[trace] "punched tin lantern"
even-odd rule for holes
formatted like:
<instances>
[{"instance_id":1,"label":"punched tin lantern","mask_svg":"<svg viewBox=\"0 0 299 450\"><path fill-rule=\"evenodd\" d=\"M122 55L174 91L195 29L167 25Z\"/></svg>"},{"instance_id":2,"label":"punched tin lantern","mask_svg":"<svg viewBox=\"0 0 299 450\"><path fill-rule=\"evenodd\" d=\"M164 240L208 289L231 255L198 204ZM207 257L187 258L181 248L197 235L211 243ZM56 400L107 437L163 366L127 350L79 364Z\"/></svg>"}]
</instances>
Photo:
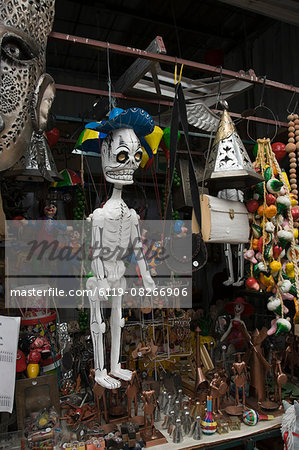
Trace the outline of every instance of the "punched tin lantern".
<instances>
[{"instance_id":1,"label":"punched tin lantern","mask_svg":"<svg viewBox=\"0 0 299 450\"><path fill-rule=\"evenodd\" d=\"M206 173L207 173L205 181L209 188L216 190L231 188L241 189L258 183L264 181L263 177L255 171L244 145L237 132L228 111L224 109L218 128L216 136L210 153L208 157Z\"/></svg>"}]
</instances>

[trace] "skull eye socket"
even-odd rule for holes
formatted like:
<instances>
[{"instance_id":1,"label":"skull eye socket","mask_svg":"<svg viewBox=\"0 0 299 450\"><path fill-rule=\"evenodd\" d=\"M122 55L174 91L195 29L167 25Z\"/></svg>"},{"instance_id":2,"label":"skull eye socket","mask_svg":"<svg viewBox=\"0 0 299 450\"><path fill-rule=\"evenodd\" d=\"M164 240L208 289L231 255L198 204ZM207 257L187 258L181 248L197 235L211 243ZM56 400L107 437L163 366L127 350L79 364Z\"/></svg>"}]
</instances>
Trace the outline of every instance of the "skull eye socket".
<instances>
[{"instance_id":1,"label":"skull eye socket","mask_svg":"<svg viewBox=\"0 0 299 450\"><path fill-rule=\"evenodd\" d=\"M128 159L129 157L128 152L122 151L119 154L118 152L117 158L117 162L121 163L125 163Z\"/></svg>"},{"instance_id":2,"label":"skull eye socket","mask_svg":"<svg viewBox=\"0 0 299 450\"><path fill-rule=\"evenodd\" d=\"M135 156L135 161L138 162L140 162L142 158L143 153L141 152L143 151L138 151L137 153L136 151L134 158Z\"/></svg>"}]
</instances>

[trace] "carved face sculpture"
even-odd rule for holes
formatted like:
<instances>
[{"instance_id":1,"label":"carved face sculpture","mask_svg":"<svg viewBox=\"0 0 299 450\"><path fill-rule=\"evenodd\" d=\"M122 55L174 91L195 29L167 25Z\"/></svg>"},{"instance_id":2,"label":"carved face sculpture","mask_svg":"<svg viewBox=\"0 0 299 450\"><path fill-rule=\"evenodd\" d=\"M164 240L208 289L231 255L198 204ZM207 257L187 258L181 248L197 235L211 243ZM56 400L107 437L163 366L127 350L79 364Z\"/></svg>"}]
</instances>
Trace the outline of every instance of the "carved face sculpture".
<instances>
[{"instance_id":1,"label":"carved face sculpture","mask_svg":"<svg viewBox=\"0 0 299 450\"><path fill-rule=\"evenodd\" d=\"M104 140L101 148L102 166L105 178L109 182L121 185L133 184L133 175L136 169L139 167L143 154L140 142L134 131L132 129L125 128L112 131Z\"/></svg>"},{"instance_id":2,"label":"carved face sculpture","mask_svg":"<svg viewBox=\"0 0 299 450\"><path fill-rule=\"evenodd\" d=\"M19 0L7 1L0 1L0 40L1 50L0 73L0 171L6 170L17 162L29 144L32 132L32 118L35 114L32 103L38 80L45 68L45 53L48 34L50 33L54 17L54 0Z\"/></svg>"}]
</instances>

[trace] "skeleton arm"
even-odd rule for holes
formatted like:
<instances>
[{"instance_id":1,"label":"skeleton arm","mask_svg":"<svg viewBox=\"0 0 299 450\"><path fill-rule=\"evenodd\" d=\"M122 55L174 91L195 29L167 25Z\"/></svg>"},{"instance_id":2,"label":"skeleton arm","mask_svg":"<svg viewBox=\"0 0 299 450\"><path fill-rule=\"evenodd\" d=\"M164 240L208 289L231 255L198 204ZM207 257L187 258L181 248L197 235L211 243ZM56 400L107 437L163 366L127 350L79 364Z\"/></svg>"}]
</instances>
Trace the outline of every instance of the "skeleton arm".
<instances>
[{"instance_id":1,"label":"skeleton arm","mask_svg":"<svg viewBox=\"0 0 299 450\"><path fill-rule=\"evenodd\" d=\"M220 342L223 342L229 335L232 329L232 322L231 320L228 328L224 334L222 336L220 340Z\"/></svg>"},{"instance_id":2,"label":"skeleton arm","mask_svg":"<svg viewBox=\"0 0 299 450\"><path fill-rule=\"evenodd\" d=\"M94 211L92 218L92 261L91 266L93 274L96 279L101 285L100 287L104 289L108 289L109 287L108 281L105 277L105 270L103 260L102 258L103 242L104 214L102 209L99 208Z\"/></svg>"},{"instance_id":3,"label":"skeleton arm","mask_svg":"<svg viewBox=\"0 0 299 450\"><path fill-rule=\"evenodd\" d=\"M140 271L143 282L145 288L153 290L155 287L154 281L151 276L145 257L143 251L142 239L140 233L139 223L138 221L139 217L135 210L131 209L131 242L133 246L134 252Z\"/></svg>"}]
</instances>

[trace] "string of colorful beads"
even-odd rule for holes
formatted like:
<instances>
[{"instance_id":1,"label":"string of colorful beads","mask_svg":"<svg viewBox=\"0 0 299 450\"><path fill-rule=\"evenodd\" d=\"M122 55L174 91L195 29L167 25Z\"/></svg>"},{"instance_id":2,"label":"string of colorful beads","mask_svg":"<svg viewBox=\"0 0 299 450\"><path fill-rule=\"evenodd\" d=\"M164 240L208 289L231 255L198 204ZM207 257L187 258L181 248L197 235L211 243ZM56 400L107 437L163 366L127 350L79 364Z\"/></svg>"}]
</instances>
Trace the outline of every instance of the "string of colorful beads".
<instances>
[{"instance_id":1,"label":"string of colorful beads","mask_svg":"<svg viewBox=\"0 0 299 450\"><path fill-rule=\"evenodd\" d=\"M292 197L294 199L292 207L297 206L298 202L298 191L297 178L296 171L297 173L296 151L299 162L299 119L297 114L291 114L287 117L288 121L288 142L285 149L288 154L289 158L290 167L289 174ZM299 224L294 217L294 226L298 229Z\"/></svg>"}]
</instances>

